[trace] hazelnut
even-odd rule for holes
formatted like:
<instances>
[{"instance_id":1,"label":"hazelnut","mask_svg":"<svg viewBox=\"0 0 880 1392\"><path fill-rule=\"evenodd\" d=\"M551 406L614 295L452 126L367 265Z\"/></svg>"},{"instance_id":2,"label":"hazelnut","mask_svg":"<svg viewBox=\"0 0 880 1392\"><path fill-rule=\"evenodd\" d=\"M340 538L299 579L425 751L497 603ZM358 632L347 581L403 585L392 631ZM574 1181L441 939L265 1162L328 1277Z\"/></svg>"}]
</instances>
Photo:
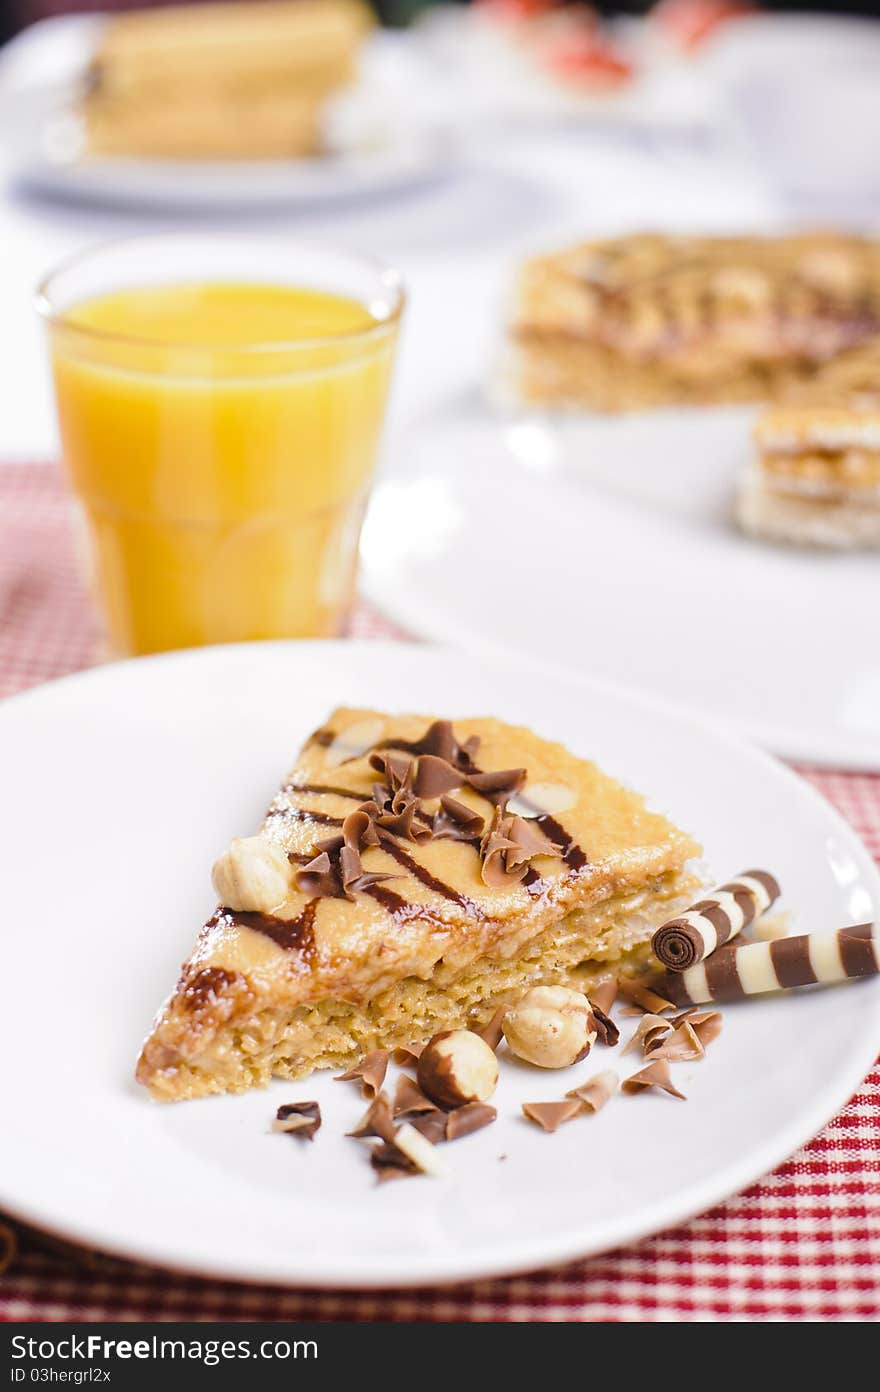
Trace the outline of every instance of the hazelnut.
<instances>
[{"instance_id":1,"label":"hazelnut","mask_svg":"<svg viewBox=\"0 0 880 1392\"><path fill-rule=\"evenodd\" d=\"M531 989L505 1017L502 1028L507 1042L514 1054L526 1061L544 1068L562 1068L580 1060L586 1055L597 1034L595 1022L589 1002L584 994L561 986L540 986Z\"/></svg>"},{"instance_id":2,"label":"hazelnut","mask_svg":"<svg viewBox=\"0 0 880 1392\"><path fill-rule=\"evenodd\" d=\"M493 1094L498 1081L498 1063L494 1052L486 1042L477 1034L465 1029L437 1033L420 1054L417 1065L417 1079L422 1091L434 1102L444 1108L455 1108L473 1102L484 1102Z\"/></svg>"},{"instance_id":3,"label":"hazelnut","mask_svg":"<svg viewBox=\"0 0 880 1392\"><path fill-rule=\"evenodd\" d=\"M222 905L233 910L269 913L282 905L290 893L292 874L286 853L280 846L258 835L246 838L234 838L228 850L215 862L212 873L213 885Z\"/></svg>"}]
</instances>

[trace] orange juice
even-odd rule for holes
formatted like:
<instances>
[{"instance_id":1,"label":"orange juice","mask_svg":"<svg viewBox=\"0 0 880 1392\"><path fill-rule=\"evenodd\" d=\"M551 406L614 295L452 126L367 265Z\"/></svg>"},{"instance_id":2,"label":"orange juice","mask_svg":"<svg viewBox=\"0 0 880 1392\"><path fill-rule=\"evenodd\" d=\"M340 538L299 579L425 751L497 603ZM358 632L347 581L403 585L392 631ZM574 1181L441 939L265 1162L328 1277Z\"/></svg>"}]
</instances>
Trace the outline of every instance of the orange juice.
<instances>
[{"instance_id":1,"label":"orange juice","mask_svg":"<svg viewBox=\"0 0 880 1392\"><path fill-rule=\"evenodd\" d=\"M352 598L358 537L377 451L394 351L397 318L378 319L364 303L345 295L281 284L215 282L145 286L84 299L50 322L52 358L64 459L87 522L95 583L103 602L113 651L137 653L232 640L336 633Z\"/></svg>"}]
</instances>

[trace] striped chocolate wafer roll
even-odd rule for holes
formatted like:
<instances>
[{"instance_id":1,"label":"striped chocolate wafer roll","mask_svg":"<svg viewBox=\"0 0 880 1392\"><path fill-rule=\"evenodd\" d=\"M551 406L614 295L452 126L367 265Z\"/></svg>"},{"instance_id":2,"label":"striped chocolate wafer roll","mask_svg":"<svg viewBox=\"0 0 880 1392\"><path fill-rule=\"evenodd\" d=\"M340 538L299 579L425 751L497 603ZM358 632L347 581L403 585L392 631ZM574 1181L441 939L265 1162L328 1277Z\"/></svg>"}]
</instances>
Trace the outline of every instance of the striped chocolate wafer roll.
<instances>
[{"instance_id":1,"label":"striped chocolate wafer roll","mask_svg":"<svg viewBox=\"0 0 880 1392\"><path fill-rule=\"evenodd\" d=\"M880 973L880 930L872 924L861 924L829 933L805 935L724 948L684 972L668 972L650 983L652 988L679 1005L735 1000L748 995L785 990L818 983L827 984Z\"/></svg>"},{"instance_id":2,"label":"striped chocolate wafer roll","mask_svg":"<svg viewBox=\"0 0 880 1392\"><path fill-rule=\"evenodd\" d=\"M748 870L731 882L723 885L695 904L685 913L660 926L652 938L653 951L662 965L671 971L680 972L687 970L707 957L767 910L779 897L780 887L773 875L761 870Z\"/></svg>"}]
</instances>

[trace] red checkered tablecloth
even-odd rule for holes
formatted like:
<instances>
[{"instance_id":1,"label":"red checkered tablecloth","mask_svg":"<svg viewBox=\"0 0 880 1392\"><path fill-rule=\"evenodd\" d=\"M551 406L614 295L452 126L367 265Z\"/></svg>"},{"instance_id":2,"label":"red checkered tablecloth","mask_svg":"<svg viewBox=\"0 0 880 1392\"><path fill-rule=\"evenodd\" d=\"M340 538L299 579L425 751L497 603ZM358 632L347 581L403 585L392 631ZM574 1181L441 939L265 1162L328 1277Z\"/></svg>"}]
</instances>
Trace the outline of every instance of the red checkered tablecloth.
<instances>
[{"instance_id":1,"label":"red checkered tablecloth","mask_svg":"<svg viewBox=\"0 0 880 1392\"><path fill-rule=\"evenodd\" d=\"M786 1319L877 1319L880 1315L880 1072L874 1070L845 1109L810 1144L758 1184L689 1223L628 1248L564 1268L452 1288L359 1293L253 1287L181 1277L63 1247L0 1220L0 1294L0 1320L217 1320L495 1320L512 1321ZM0 470L0 694L9 694L89 664L94 658L97 633L73 560L67 499L57 471L49 465L1 465ZM802 770L853 825L880 860L880 777L824 771ZM402 636L378 616L361 608L352 627L357 636Z\"/></svg>"}]
</instances>

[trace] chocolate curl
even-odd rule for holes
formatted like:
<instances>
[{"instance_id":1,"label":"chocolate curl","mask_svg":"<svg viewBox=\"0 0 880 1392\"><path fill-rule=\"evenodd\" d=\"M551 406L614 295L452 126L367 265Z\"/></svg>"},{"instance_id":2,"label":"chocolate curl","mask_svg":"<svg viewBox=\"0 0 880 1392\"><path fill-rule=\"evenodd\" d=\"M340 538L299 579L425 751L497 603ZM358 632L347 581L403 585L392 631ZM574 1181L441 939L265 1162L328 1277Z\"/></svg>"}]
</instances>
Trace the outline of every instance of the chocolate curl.
<instances>
[{"instance_id":1,"label":"chocolate curl","mask_svg":"<svg viewBox=\"0 0 880 1392\"><path fill-rule=\"evenodd\" d=\"M581 1101L590 1113L595 1113L605 1106L619 1085L619 1075L613 1070L608 1069L594 1075L583 1084L569 1091L565 1096Z\"/></svg>"},{"instance_id":2,"label":"chocolate curl","mask_svg":"<svg viewBox=\"0 0 880 1392\"><path fill-rule=\"evenodd\" d=\"M340 880L328 853L323 851L295 872L296 886L302 893L317 897L339 897L341 893Z\"/></svg>"},{"instance_id":3,"label":"chocolate curl","mask_svg":"<svg viewBox=\"0 0 880 1392\"><path fill-rule=\"evenodd\" d=\"M524 767L506 770L472 773L467 776L467 783L472 789L497 806L503 806L512 797L521 790L525 783L527 772Z\"/></svg>"},{"instance_id":4,"label":"chocolate curl","mask_svg":"<svg viewBox=\"0 0 880 1392\"><path fill-rule=\"evenodd\" d=\"M340 833L317 842L314 848L317 854L296 872L296 884L300 891L315 897L333 897L353 900L356 893L395 876L389 873L370 873L364 871L361 861L361 849L379 845L378 832L369 811L363 807L350 813L345 819Z\"/></svg>"},{"instance_id":5,"label":"chocolate curl","mask_svg":"<svg viewBox=\"0 0 880 1392\"><path fill-rule=\"evenodd\" d=\"M701 1039L692 1025L686 1020L664 1037L645 1042L645 1056L651 1059L665 1059L671 1061L694 1061L703 1058L705 1051Z\"/></svg>"},{"instance_id":6,"label":"chocolate curl","mask_svg":"<svg viewBox=\"0 0 880 1392\"><path fill-rule=\"evenodd\" d=\"M656 1060L625 1080L622 1085L622 1091L632 1094L637 1094L655 1088L659 1089L680 1100L686 1100L685 1095L675 1088L672 1082L668 1063L664 1060Z\"/></svg>"},{"instance_id":7,"label":"chocolate curl","mask_svg":"<svg viewBox=\"0 0 880 1392\"><path fill-rule=\"evenodd\" d=\"M610 1017L598 1006L591 999L590 1004L596 1028L596 1035L600 1044L609 1047L615 1047L619 1041L620 1035L618 1027Z\"/></svg>"},{"instance_id":8,"label":"chocolate curl","mask_svg":"<svg viewBox=\"0 0 880 1392\"><path fill-rule=\"evenodd\" d=\"M503 1036L503 1021L510 1008L509 1004L498 1007L486 1025L474 1031L484 1040L493 1051L497 1051Z\"/></svg>"},{"instance_id":9,"label":"chocolate curl","mask_svg":"<svg viewBox=\"0 0 880 1392\"><path fill-rule=\"evenodd\" d=\"M391 1144L396 1130L393 1122L390 1102L386 1093L382 1090L375 1097L364 1115L353 1130L345 1134L353 1138L377 1138Z\"/></svg>"},{"instance_id":10,"label":"chocolate curl","mask_svg":"<svg viewBox=\"0 0 880 1392\"><path fill-rule=\"evenodd\" d=\"M654 934L652 941L653 951L662 965L671 971L684 971L702 961L718 948L738 934L756 918L766 912L779 897L780 887L775 878L766 871L749 870L735 880L725 884L695 904L685 913L660 926Z\"/></svg>"},{"instance_id":11,"label":"chocolate curl","mask_svg":"<svg viewBox=\"0 0 880 1392\"><path fill-rule=\"evenodd\" d=\"M652 1044L660 1042L672 1029L671 1023L660 1016L648 1013L644 1015L639 1021L635 1031L622 1050L624 1055L640 1047L647 1053Z\"/></svg>"},{"instance_id":12,"label":"chocolate curl","mask_svg":"<svg viewBox=\"0 0 880 1392\"><path fill-rule=\"evenodd\" d=\"M619 984L619 993L626 1000L632 1002L633 1008L622 1009L621 1014L629 1016L647 1013L660 1015L675 1008L676 1002L665 998L643 983L624 982ZM652 985L658 984L656 978Z\"/></svg>"},{"instance_id":13,"label":"chocolate curl","mask_svg":"<svg viewBox=\"0 0 880 1392\"><path fill-rule=\"evenodd\" d=\"M554 1133L560 1125L576 1117L586 1109L586 1104L579 1098L573 1097L562 1101L542 1103L522 1103L522 1111L526 1118L541 1127L545 1132Z\"/></svg>"},{"instance_id":14,"label":"chocolate curl","mask_svg":"<svg viewBox=\"0 0 880 1392\"><path fill-rule=\"evenodd\" d=\"M618 991L618 982L616 976L609 976L588 989L586 993L594 1011L598 1008L605 1016L610 1011L616 999Z\"/></svg>"},{"instance_id":15,"label":"chocolate curl","mask_svg":"<svg viewBox=\"0 0 880 1392\"><path fill-rule=\"evenodd\" d=\"M434 816L432 827L433 834L436 839L448 839L470 841L483 836L485 828L484 818L465 804L444 794L440 799L440 809Z\"/></svg>"},{"instance_id":16,"label":"chocolate curl","mask_svg":"<svg viewBox=\"0 0 880 1392\"><path fill-rule=\"evenodd\" d=\"M393 1115L395 1119L400 1116L408 1116L412 1114L425 1113L438 1110L409 1076L402 1074L398 1080L393 1105Z\"/></svg>"},{"instance_id":17,"label":"chocolate curl","mask_svg":"<svg viewBox=\"0 0 880 1392\"><path fill-rule=\"evenodd\" d=\"M479 746L479 736L471 736L462 745L456 740L452 724L448 719L433 721L422 738L412 742L401 742L400 747L411 753L419 755L433 755L462 770L469 770L474 767L473 760Z\"/></svg>"},{"instance_id":18,"label":"chocolate curl","mask_svg":"<svg viewBox=\"0 0 880 1392\"><path fill-rule=\"evenodd\" d=\"M311 1141L322 1124L320 1105L315 1100L295 1103L278 1106L272 1126L273 1131L293 1135Z\"/></svg>"},{"instance_id":19,"label":"chocolate curl","mask_svg":"<svg viewBox=\"0 0 880 1392\"><path fill-rule=\"evenodd\" d=\"M535 824L520 817L504 815L500 807L496 807L492 822L481 843L483 882L492 888L501 888L520 881L526 876L532 858L539 856L561 857L562 852Z\"/></svg>"},{"instance_id":20,"label":"chocolate curl","mask_svg":"<svg viewBox=\"0 0 880 1392\"><path fill-rule=\"evenodd\" d=\"M433 755L425 754L418 759L414 782L414 791L419 798L428 799L436 798L461 788L464 775L445 760Z\"/></svg>"},{"instance_id":21,"label":"chocolate curl","mask_svg":"<svg viewBox=\"0 0 880 1392\"><path fill-rule=\"evenodd\" d=\"M681 1005L737 1000L745 996L792 989L813 984L832 984L846 980L880 974L880 933L873 924L861 924L828 933L795 936L767 943L761 942L723 948L704 961L682 973L667 973L652 985Z\"/></svg>"},{"instance_id":22,"label":"chocolate curl","mask_svg":"<svg viewBox=\"0 0 880 1392\"><path fill-rule=\"evenodd\" d=\"M380 1093L387 1071L389 1056L386 1050L375 1050L369 1052L355 1065L342 1074L335 1077L335 1081L360 1081L363 1097L374 1098Z\"/></svg>"}]
</instances>

